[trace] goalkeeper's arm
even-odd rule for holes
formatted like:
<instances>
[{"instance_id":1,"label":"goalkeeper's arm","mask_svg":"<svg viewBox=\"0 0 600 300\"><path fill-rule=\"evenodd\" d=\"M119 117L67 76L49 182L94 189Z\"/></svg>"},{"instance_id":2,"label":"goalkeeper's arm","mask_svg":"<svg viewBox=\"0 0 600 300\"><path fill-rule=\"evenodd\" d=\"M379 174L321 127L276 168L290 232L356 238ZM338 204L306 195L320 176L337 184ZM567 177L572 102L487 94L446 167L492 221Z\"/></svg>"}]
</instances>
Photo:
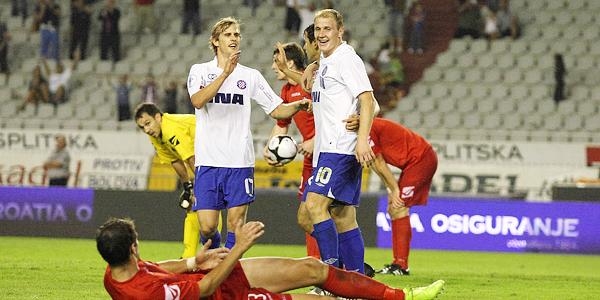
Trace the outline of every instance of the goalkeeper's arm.
<instances>
[{"instance_id":1,"label":"goalkeeper's arm","mask_svg":"<svg viewBox=\"0 0 600 300\"><path fill-rule=\"evenodd\" d=\"M192 197L193 193L193 185L191 177L189 175L186 164L181 160L177 160L172 162L172 166L177 174L183 186L183 190L180 195L180 199L179 205L184 209L189 209L193 203ZM193 155L190 159L190 161L194 161Z\"/></svg>"}]
</instances>

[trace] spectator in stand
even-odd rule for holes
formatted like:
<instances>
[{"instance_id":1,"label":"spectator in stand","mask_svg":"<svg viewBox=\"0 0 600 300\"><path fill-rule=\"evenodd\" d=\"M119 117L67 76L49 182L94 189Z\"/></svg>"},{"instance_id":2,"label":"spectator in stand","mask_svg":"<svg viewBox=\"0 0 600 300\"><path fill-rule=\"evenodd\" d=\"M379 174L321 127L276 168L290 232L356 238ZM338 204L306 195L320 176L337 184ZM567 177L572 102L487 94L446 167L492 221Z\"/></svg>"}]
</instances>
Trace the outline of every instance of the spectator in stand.
<instances>
[{"instance_id":1,"label":"spectator in stand","mask_svg":"<svg viewBox=\"0 0 600 300\"><path fill-rule=\"evenodd\" d=\"M41 66L37 64L32 71L32 76L29 84L28 91L25 97L24 101L20 107L19 105L19 111L24 110L27 104L33 104L37 109L37 105L41 102L44 103L48 103L50 100L50 94L48 84L48 82L42 73Z\"/></svg>"},{"instance_id":2,"label":"spectator in stand","mask_svg":"<svg viewBox=\"0 0 600 300\"><path fill-rule=\"evenodd\" d=\"M481 14L484 20L484 35L487 39L491 41L497 39L500 35L498 27L498 20L495 12L494 12L487 7L482 5L481 10Z\"/></svg>"},{"instance_id":3,"label":"spectator in stand","mask_svg":"<svg viewBox=\"0 0 600 300\"><path fill-rule=\"evenodd\" d=\"M155 105L158 101L158 86L155 80L154 76L150 71L146 76L144 82L140 85L141 91L142 89L141 98L141 102L146 102L155 103Z\"/></svg>"},{"instance_id":4,"label":"spectator in stand","mask_svg":"<svg viewBox=\"0 0 600 300\"><path fill-rule=\"evenodd\" d=\"M120 9L116 7L115 0L106 0L105 5L101 10L98 17L100 21L101 30L100 31L100 60L108 60L108 53L111 52L113 62L116 62L120 60L120 36L119 23L121 15Z\"/></svg>"},{"instance_id":5,"label":"spectator in stand","mask_svg":"<svg viewBox=\"0 0 600 300\"><path fill-rule=\"evenodd\" d=\"M184 113L189 114L193 114L195 113L195 109L192 104L191 101L190 96L188 92L187 82L184 82L181 86L183 90L183 92L178 94L180 94L179 101L179 105L180 109L178 110Z\"/></svg>"},{"instance_id":6,"label":"spectator in stand","mask_svg":"<svg viewBox=\"0 0 600 300\"><path fill-rule=\"evenodd\" d=\"M454 38L462 38L466 36L476 39L480 38L483 30L484 23L479 6L476 0L457 0L458 8L458 26L455 33Z\"/></svg>"},{"instance_id":7,"label":"spectator in stand","mask_svg":"<svg viewBox=\"0 0 600 300\"><path fill-rule=\"evenodd\" d=\"M35 8L35 18L39 21L40 37L40 54L42 58L49 59L59 60L60 23L61 13L61 9L59 5L54 2L54 0L40 0L38 4Z\"/></svg>"},{"instance_id":8,"label":"spectator in stand","mask_svg":"<svg viewBox=\"0 0 600 300\"><path fill-rule=\"evenodd\" d=\"M112 86L116 94L116 98L118 115L118 121L130 120L131 117L130 95L133 85L129 82L129 78L127 74L122 74L119 78L117 83L111 83L109 77L108 81Z\"/></svg>"},{"instance_id":9,"label":"spectator in stand","mask_svg":"<svg viewBox=\"0 0 600 300\"><path fill-rule=\"evenodd\" d=\"M22 26L25 27L26 21L28 17L28 0L11 0L12 5L11 6L11 15L14 17L21 16L22 18Z\"/></svg>"},{"instance_id":10,"label":"spectator in stand","mask_svg":"<svg viewBox=\"0 0 600 300\"><path fill-rule=\"evenodd\" d=\"M500 0L498 8L496 15L497 21L497 25L500 37L505 37L509 36L513 39L519 38L520 34L520 27L518 17L512 13L510 9L508 0Z\"/></svg>"},{"instance_id":11,"label":"spectator in stand","mask_svg":"<svg viewBox=\"0 0 600 300\"><path fill-rule=\"evenodd\" d=\"M190 30L190 25L194 36L201 33L201 21L200 0L183 0L182 23L181 34L188 34Z\"/></svg>"},{"instance_id":12,"label":"spectator in stand","mask_svg":"<svg viewBox=\"0 0 600 300\"><path fill-rule=\"evenodd\" d=\"M143 31L147 29L154 34L158 34L158 29L157 22L154 9L154 0L135 0L133 8L135 16L135 31L138 39L138 41Z\"/></svg>"},{"instance_id":13,"label":"spectator in stand","mask_svg":"<svg viewBox=\"0 0 600 300\"><path fill-rule=\"evenodd\" d=\"M296 37L300 29L301 22L301 18L298 7L298 0L286 0L287 11L285 21L285 28L287 32L289 37Z\"/></svg>"},{"instance_id":14,"label":"spectator in stand","mask_svg":"<svg viewBox=\"0 0 600 300\"><path fill-rule=\"evenodd\" d=\"M70 68L65 69L63 63L57 59L56 64L55 72L51 70L46 60L42 58L42 62L47 75L49 84L48 84L50 95L50 102L56 105L64 102L67 100L69 88L70 79L73 73L76 69L79 61L79 51L76 51L73 58Z\"/></svg>"},{"instance_id":15,"label":"spectator in stand","mask_svg":"<svg viewBox=\"0 0 600 300\"><path fill-rule=\"evenodd\" d=\"M9 32L5 22L0 22L0 73L5 73L5 85L9 81L10 73L8 63L8 48L9 42L11 38L10 32Z\"/></svg>"},{"instance_id":16,"label":"spectator in stand","mask_svg":"<svg viewBox=\"0 0 600 300\"><path fill-rule=\"evenodd\" d=\"M69 54L70 59L74 59L74 54L77 49L79 50L81 60L85 60L86 56L91 22L91 17L92 11L90 6L86 4L84 0L73 0L71 7L71 16L70 20L71 28L71 40Z\"/></svg>"},{"instance_id":17,"label":"spectator in stand","mask_svg":"<svg viewBox=\"0 0 600 300\"><path fill-rule=\"evenodd\" d=\"M243 3L243 4L251 9L251 14L253 17L256 16L256 11L258 7L260 4L261 0L244 0Z\"/></svg>"},{"instance_id":18,"label":"spectator in stand","mask_svg":"<svg viewBox=\"0 0 600 300\"><path fill-rule=\"evenodd\" d=\"M410 15L411 26L410 37L410 43L408 51L411 54L415 53L418 54L423 54L424 45L424 36L425 16L425 12L422 3L419 1L415 2Z\"/></svg>"},{"instance_id":19,"label":"spectator in stand","mask_svg":"<svg viewBox=\"0 0 600 300\"><path fill-rule=\"evenodd\" d=\"M557 52L554 56L555 65L554 63L555 86L554 94L553 98L557 106L559 102L565 100L565 96L564 92L565 82L564 78L567 72L564 62L563 55Z\"/></svg>"},{"instance_id":20,"label":"spectator in stand","mask_svg":"<svg viewBox=\"0 0 600 300\"><path fill-rule=\"evenodd\" d=\"M164 112L172 114L176 114L177 112L177 103L178 85L176 81L175 80L171 80L164 86L166 86L164 90Z\"/></svg>"},{"instance_id":21,"label":"spectator in stand","mask_svg":"<svg viewBox=\"0 0 600 300\"><path fill-rule=\"evenodd\" d=\"M385 3L388 8L388 30L390 38L389 44L392 46L392 52L402 52L403 46L404 22L404 13L406 4L406 0L385 0Z\"/></svg>"},{"instance_id":22,"label":"spectator in stand","mask_svg":"<svg viewBox=\"0 0 600 300\"><path fill-rule=\"evenodd\" d=\"M70 174L69 168L70 164L70 155L66 148L67 144L65 135L59 134L55 136L56 148L48 158L43 165L43 167L49 180L49 186L59 186L66 187L67 185Z\"/></svg>"}]
</instances>

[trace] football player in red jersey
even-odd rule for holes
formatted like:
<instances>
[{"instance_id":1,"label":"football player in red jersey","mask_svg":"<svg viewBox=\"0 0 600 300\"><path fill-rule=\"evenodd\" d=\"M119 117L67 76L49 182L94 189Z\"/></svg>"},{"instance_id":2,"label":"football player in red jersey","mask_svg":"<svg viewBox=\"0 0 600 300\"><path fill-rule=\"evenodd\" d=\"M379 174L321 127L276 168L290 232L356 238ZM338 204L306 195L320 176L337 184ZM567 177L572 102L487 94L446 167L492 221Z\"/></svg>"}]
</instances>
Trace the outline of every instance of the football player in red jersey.
<instances>
[{"instance_id":1,"label":"football player in red jersey","mask_svg":"<svg viewBox=\"0 0 600 300\"><path fill-rule=\"evenodd\" d=\"M278 43L277 48L274 52L273 57L272 69L276 72L278 80L283 80L287 81L282 88L280 96L284 101L284 103L291 103L305 98L310 99L311 95L307 92L296 82L285 74L283 71L295 73L300 76L305 66L305 56L303 50L297 43L288 43L283 45ZM301 199L305 188L306 182L312 173L312 155L314 147L314 143L313 138L315 134L314 119L312 114L302 110L294 115L293 120L301 135L303 140L299 145L299 153L304 155L303 168L301 182L298 193L298 198ZM306 232L306 237L307 255L320 258L318 247L316 241L310 234L313 229L308 213L304 205L304 202L300 201L297 217L298 223L302 229ZM271 132L270 137L281 134L287 134L292 118L288 119L281 119L277 121ZM281 166L278 162L271 160L266 145L263 154L265 160L271 165L276 166Z\"/></svg>"},{"instance_id":2,"label":"football player in red jersey","mask_svg":"<svg viewBox=\"0 0 600 300\"><path fill-rule=\"evenodd\" d=\"M392 237L393 263L384 266L378 273L397 275L409 275L408 259L412 234L411 230L409 210L414 205L426 205L432 180L437 168L437 155L428 141L417 133L393 121L382 118L374 118L370 134L370 143L376 156L375 163L371 166L375 172L381 179L386 187L388 194L388 212L392 220ZM351 116L347 121L347 128L354 130L358 127L358 116ZM403 171L397 180L388 164L398 168Z\"/></svg>"},{"instance_id":3,"label":"football player in red jersey","mask_svg":"<svg viewBox=\"0 0 600 300\"><path fill-rule=\"evenodd\" d=\"M264 233L264 223L253 221L243 224L239 222L235 228L236 242L231 249L224 248L208 249L212 240L208 240L196 256L186 259L171 260L155 263L140 259L138 235L132 220L111 218L98 228L96 235L96 247L101 256L108 264L104 276L104 286L112 299L200 299L219 300L242 299L268 299L279 300L324 299L335 300L335 297L304 294L288 294L284 292L312 285L316 285L341 297L356 299L404 299L423 300L434 299L442 290L445 284L443 280L439 280L426 287L400 289L391 287L355 272L345 271L326 264L314 258L256 257L241 259L244 254Z\"/></svg>"}]
</instances>

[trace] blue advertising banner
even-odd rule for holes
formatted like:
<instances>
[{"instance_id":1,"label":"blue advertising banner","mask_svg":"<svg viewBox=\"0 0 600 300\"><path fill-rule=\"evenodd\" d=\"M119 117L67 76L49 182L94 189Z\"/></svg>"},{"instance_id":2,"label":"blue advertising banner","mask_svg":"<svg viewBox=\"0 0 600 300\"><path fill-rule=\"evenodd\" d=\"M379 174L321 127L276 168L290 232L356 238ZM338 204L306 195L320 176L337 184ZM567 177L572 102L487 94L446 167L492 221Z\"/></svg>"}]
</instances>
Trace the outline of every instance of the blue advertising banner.
<instances>
[{"instance_id":1,"label":"blue advertising banner","mask_svg":"<svg viewBox=\"0 0 600 300\"><path fill-rule=\"evenodd\" d=\"M0 187L0 235L13 234L19 235L64 236L74 235L78 236L80 232L87 232L95 226L92 221L93 217L93 207L94 191L90 189L75 189L42 187L36 188L10 187Z\"/></svg>"},{"instance_id":2,"label":"blue advertising banner","mask_svg":"<svg viewBox=\"0 0 600 300\"><path fill-rule=\"evenodd\" d=\"M486 199L439 197L431 197L427 206L418 206L411 208L412 248L428 249L525 252L600 253L600 204L577 202L532 203L502 199ZM377 218L377 247L391 248L391 221L387 212L387 196L379 198Z\"/></svg>"}]
</instances>

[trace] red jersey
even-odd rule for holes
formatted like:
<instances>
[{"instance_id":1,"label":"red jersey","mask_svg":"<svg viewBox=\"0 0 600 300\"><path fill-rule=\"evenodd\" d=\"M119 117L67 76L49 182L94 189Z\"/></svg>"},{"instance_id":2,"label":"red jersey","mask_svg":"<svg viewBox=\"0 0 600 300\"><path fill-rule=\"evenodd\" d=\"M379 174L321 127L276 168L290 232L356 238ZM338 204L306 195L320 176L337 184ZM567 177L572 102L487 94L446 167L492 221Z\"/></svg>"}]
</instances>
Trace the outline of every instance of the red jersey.
<instances>
[{"instance_id":1,"label":"red jersey","mask_svg":"<svg viewBox=\"0 0 600 300\"><path fill-rule=\"evenodd\" d=\"M155 263L143 261L138 261L139 270L130 280L123 282L119 282L112 279L110 272L110 267L107 267L104 278L104 285L106 290L113 299L170 300L182 300L191 299L198 300L200 293L198 282L206 275L200 272L196 273L175 274L161 268ZM216 290L211 296L203 299L216 300L251 299L252 296L258 299L290 300L291 296L280 294L272 293L264 289L258 288L251 288L242 268L239 262L227 278Z\"/></svg>"},{"instance_id":2,"label":"red jersey","mask_svg":"<svg viewBox=\"0 0 600 300\"><path fill-rule=\"evenodd\" d=\"M432 148L429 142L415 132L393 121L381 118L374 118L370 133L370 138L372 142L372 149L375 154L381 153L384 159L387 163L403 170L410 164L420 160L424 152Z\"/></svg>"},{"instance_id":3,"label":"red jersey","mask_svg":"<svg viewBox=\"0 0 600 300\"><path fill-rule=\"evenodd\" d=\"M315 134L314 115L305 111L300 111L293 116L294 122L300 133L302 135L303 141L313 138ZM304 98L311 99L311 94L305 91L300 84L293 85L288 82L282 88L280 96L286 104L287 103L295 102ZM305 156L303 163L303 171L300 188L299 189L299 195L302 195L305 187L305 183L311 175L312 171L312 156ZM283 119L277 120L277 125L280 127L288 127L291 123L291 118Z\"/></svg>"},{"instance_id":4,"label":"red jersey","mask_svg":"<svg viewBox=\"0 0 600 300\"><path fill-rule=\"evenodd\" d=\"M293 116L294 121L303 139L304 140L310 139L315 136L314 115L305 111L300 111ZM293 85L287 82L282 88L280 95L284 102L285 103L290 103L301 100L304 98L311 99L311 95L302 88L300 84ZM277 125L280 127L288 127L291 123L291 118L283 119L277 120Z\"/></svg>"}]
</instances>

